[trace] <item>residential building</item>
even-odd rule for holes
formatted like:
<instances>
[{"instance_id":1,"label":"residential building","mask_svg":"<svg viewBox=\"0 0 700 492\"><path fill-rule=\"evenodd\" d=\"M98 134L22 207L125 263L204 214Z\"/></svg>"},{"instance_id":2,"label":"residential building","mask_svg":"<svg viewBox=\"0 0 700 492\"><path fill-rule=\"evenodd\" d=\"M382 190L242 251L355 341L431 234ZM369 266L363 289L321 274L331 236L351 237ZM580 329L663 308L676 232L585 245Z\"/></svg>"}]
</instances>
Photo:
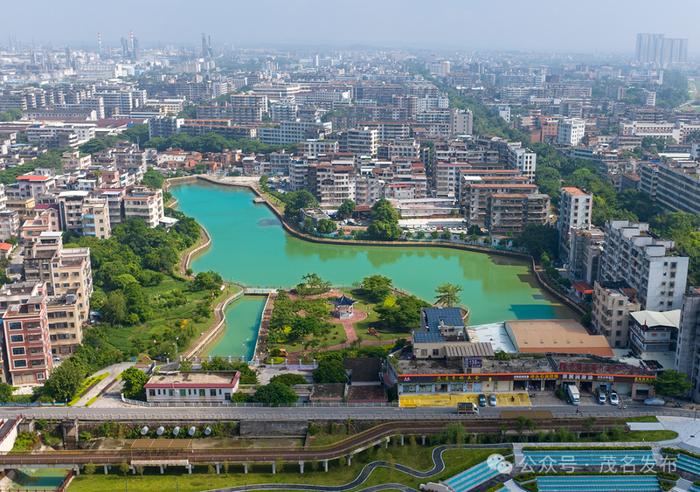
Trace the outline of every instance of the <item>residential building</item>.
<instances>
[{"instance_id":1,"label":"residential building","mask_svg":"<svg viewBox=\"0 0 700 492\"><path fill-rule=\"evenodd\" d=\"M0 241L5 241L18 234L20 222L18 211L13 210L0 210Z\"/></svg>"},{"instance_id":2,"label":"residential building","mask_svg":"<svg viewBox=\"0 0 700 492\"><path fill-rule=\"evenodd\" d=\"M657 352L675 352L681 313L680 309L661 312L647 310L634 312L630 313L630 325L629 329L630 347L636 355L642 355Z\"/></svg>"},{"instance_id":3,"label":"residential building","mask_svg":"<svg viewBox=\"0 0 700 492\"><path fill-rule=\"evenodd\" d=\"M61 229L79 234L82 234L83 223L82 219L84 203L90 194L88 191L64 191L58 194L59 213Z\"/></svg>"},{"instance_id":4,"label":"residential building","mask_svg":"<svg viewBox=\"0 0 700 492\"><path fill-rule=\"evenodd\" d=\"M640 181L640 190L646 193L659 205L667 211L679 211L696 214L700 214L700 163L689 161L675 162L675 161L659 164L643 162L639 167Z\"/></svg>"},{"instance_id":5,"label":"residential building","mask_svg":"<svg viewBox=\"0 0 700 492\"><path fill-rule=\"evenodd\" d=\"M581 229L571 230L569 242L568 261L568 269L569 277L574 281L582 281L589 285L593 285L598 278L600 258L602 254L605 235L603 231L595 227L588 229Z\"/></svg>"},{"instance_id":6,"label":"residential building","mask_svg":"<svg viewBox=\"0 0 700 492\"><path fill-rule=\"evenodd\" d=\"M594 284L594 292L592 297L591 316L591 324L594 332L605 336L612 347L617 348L625 348L629 346L629 333L630 313L639 311L642 305L637 301L635 290L630 288L623 282L600 283L597 280Z\"/></svg>"},{"instance_id":7,"label":"residential building","mask_svg":"<svg viewBox=\"0 0 700 492\"><path fill-rule=\"evenodd\" d=\"M99 239L106 239L111 236L110 213L109 207L106 199L94 198L86 198L83 203L81 222L81 235L95 237Z\"/></svg>"},{"instance_id":8,"label":"residential building","mask_svg":"<svg viewBox=\"0 0 700 492\"><path fill-rule=\"evenodd\" d=\"M339 149L338 141L332 140L308 139L304 141L304 156L308 158L315 158L319 156L338 153Z\"/></svg>"},{"instance_id":9,"label":"residential building","mask_svg":"<svg viewBox=\"0 0 700 492\"><path fill-rule=\"evenodd\" d=\"M636 39L635 60L641 64L649 64L658 67L667 67L670 65L687 62L688 42L687 38L666 38L664 34L652 33L638 33Z\"/></svg>"},{"instance_id":10,"label":"residential building","mask_svg":"<svg viewBox=\"0 0 700 492\"><path fill-rule=\"evenodd\" d=\"M375 128L364 127L349 129L345 135L345 143L344 150L355 155L375 157L377 156L379 141L379 131Z\"/></svg>"},{"instance_id":11,"label":"residential building","mask_svg":"<svg viewBox=\"0 0 700 492\"><path fill-rule=\"evenodd\" d=\"M491 234L504 234L508 235L521 233L529 225L542 225L547 223L550 204L549 196L541 193L494 193L488 196L486 212L486 221L485 225Z\"/></svg>"},{"instance_id":12,"label":"residential building","mask_svg":"<svg viewBox=\"0 0 700 492\"><path fill-rule=\"evenodd\" d=\"M136 187L129 190L124 198L124 213L126 218L130 218L135 217L143 219L149 227L157 227L162 221L164 217L164 208L163 203L162 190L154 190L144 187Z\"/></svg>"},{"instance_id":13,"label":"residential building","mask_svg":"<svg viewBox=\"0 0 700 492\"><path fill-rule=\"evenodd\" d=\"M28 281L45 283L47 295L51 298L52 309L62 310L57 307L61 299L68 306L65 310L77 309L68 325L55 325L62 335L60 338L52 339L52 349L59 354L72 353L82 340L82 327L89 319L89 300L93 292L92 275L89 248L63 248L61 232L42 232L35 241L25 247L24 260L24 277Z\"/></svg>"},{"instance_id":14,"label":"residential building","mask_svg":"<svg viewBox=\"0 0 700 492\"><path fill-rule=\"evenodd\" d=\"M207 403L218 403L222 404L230 401L232 396L238 389L240 373L209 373L187 372L189 373L159 374L152 376L144 386L146 393L146 401L151 402L167 402L171 403L180 402Z\"/></svg>"},{"instance_id":15,"label":"residential building","mask_svg":"<svg viewBox=\"0 0 700 492\"><path fill-rule=\"evenodd\" d=\"M689 393L694 402L700 402L700 288L693 287L689 289L684 298L681 312L677 343L676 348L675 369L689 376L692 387Z\"/></svg>"},{"instance_id":16,"label":"residential building","mask_svg":"<svg viewBox=\"0 0 700 492\"><path fill-rule=\"evenodd\" d=\"M231 119L238 124L253 124L262 122L263 118L268 112L268 98L266 95L246 94L232 94L229 99L230 105L228 109Z\"/></svg>"},{"instance_id":17,"label":"residential building","mask_svg":"<svg viewBox=\"0 0 700 492\"><path fill-rule=\"evenodd\" d=\"M22 282L3 285L0 289L0 310L2 318L4 341L4 358L7 362L6 371L8 378L12 385L42 384L48 378L53 366L47 316L47 296L46 287L43 282Z\"/></svg>"},{"instance_id":18,"label":"residential building","mask_svg":"<svg viewBox=\"0 0 700 492\"><path fill-rule=\"evenodd\" d=\"M530 182L534 182L536 170L537 154L529 149L525 149L518 147L509 146L508 159L508 163L514 168L518 169Z\"/></svg>"},{"instance_id":19,"label":"residential building","mask_svg":"<svg viewBox=\"0 0 700 492\"><path fill-rule=\"evenodd\" d=\"M149 118L148 124L149 130L149 138L161 137L166 138L174 135L178 133L180 128L184 122L184 119L166 115L167 116L160 116L153 118Z\"/></svg>"},{"instance_id":20,"label":"residential building","mask_svg":"<svg viewBox=\"0 0 700 492\"><path fill-rule=\"evenodd\" d=\"M571 262L570 253L570 245L572 234L577 230L586 230L591 227L592 213L592 195L587 193L576 187L568 186L560 189L559 212L557 227L559 232L560 250L560 257L567 259L568 264Z\"/></svg>"},{"instance_id":21,"label":"residential building","mask_svg":"<svg viewBox=\"0 0 700 492\"><path fill-rule=\"evenodd\" d=\"M580 144L585 135L585 120L578 118L565 118L558 122L557 137L557 144L568 146L576 146Z\"/></svg>"},{"instance_id":22,"label":"residential building","mask_svg":"<svg viewBox=\"0 0 700 492\"><path fill-rule=\"evenodd\" d=\"M355 185L354 166L343 163L320 163L309 166L308 181L308 187L317 198L322 206L335 207L339 206L344 200L355 200Z\"/></svg>"},{"instance_id":23,"label":"residential building","mask_svg":"<svg viewBox=\"0 0 700 492\"><path fill-rule=\"evenodd\" d=\"M623 281L636 290L640 302L645 309L656 311L666 311L680 308L686 287L689 258L670 255L675 245L672 241L660 240L649 235L649 225L645 223L631 223L627 221L611 221L606 225L604 248L600 263L600 279L604 281Z\"/></svg>"}]
</instances>

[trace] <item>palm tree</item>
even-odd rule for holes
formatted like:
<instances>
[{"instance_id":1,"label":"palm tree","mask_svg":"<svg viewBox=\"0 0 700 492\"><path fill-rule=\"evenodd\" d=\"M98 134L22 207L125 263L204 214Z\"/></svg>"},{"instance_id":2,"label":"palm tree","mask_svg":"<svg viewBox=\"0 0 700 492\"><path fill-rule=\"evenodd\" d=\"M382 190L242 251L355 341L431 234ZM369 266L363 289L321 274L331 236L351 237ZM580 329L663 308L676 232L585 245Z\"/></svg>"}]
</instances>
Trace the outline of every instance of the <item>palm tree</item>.
<instances>
[{"instance_id":1,"label":"palm tree","mask_svg":"<svg viewBox=\"0 0 700 492\"><path fill-rule=\"evenodd\" d=\"M445 283L446 284L439 285L436 289L436 304L443 305L443 306L452 307L459 303L459 295L462 291L462 287L455 284Z\"/></svg>"}]
</instances>

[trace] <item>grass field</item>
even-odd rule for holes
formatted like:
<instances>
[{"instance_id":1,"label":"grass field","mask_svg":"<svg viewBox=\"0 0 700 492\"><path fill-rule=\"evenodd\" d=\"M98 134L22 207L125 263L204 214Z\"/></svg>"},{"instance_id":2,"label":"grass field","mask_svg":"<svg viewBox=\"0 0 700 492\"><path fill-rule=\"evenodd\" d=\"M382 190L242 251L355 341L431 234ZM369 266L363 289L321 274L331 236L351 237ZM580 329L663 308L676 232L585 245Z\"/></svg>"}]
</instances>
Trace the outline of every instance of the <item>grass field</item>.
<instances>
[{"instance_id":1,"label":"grass field","mask_svg":"<svg viewBox=\"0 0 700 492\"><path fill-rule=\"evenodd\" d=\"M205 473L207 469L198 469L192 476L172 468L171 472L164 475L146 473L142 476L124 476L113 474L107 475L97 474L89 476L83 474L76 478L69 488L69 492L103 492L127 489L131 492L151 492L155 490L189 492L194 492L230 486L243 485L250 486L250 490L256 490L252 486L257 483L295 483L329 485L338 485L346 483L354 479L367 461L378 459L404 464L420 470L426 470L432 468L431 447L406 446L377 450L356 456L351 466L343 466L336 461L332 463L328 474L317 464L307 463L304 476L298 473L298 464L286 465L283 472L272 475L269 466L255 466L249 474L242 474L240 467L232 467L227 474L218 475ZM430 479L446 478L483 460L489 455L504 450L482 449L456 449L445 452L447 468L444 472ZM416 480L396 470L379 469L374 471L362 489L367 485L390 482L398 482L416 487L425 480Z\"/></svg>"},{"instance_id":2,"label":"grass field","mask_svg":"<svg viewBox=\"0 0 700 492\"><path fill-rule=\"evenodd\" d=\"M212 302L212 308L206 317L198 317L196 314L198 303L212 293L205 291L195 292L188 290L188 282L181 278L166 276L160 284L156 286L144 288L148 301L154 308L154 317L144 323L134 326L110 328L110 342L128 354L131 346L146 347L157 337L167 329L172 329L184 320L195 335L190 342L194 342L197 336L209 328L214 319L213 307L225 298L240 290L235 286L227 286L224 290L217 293L216 297ZM172 307L163 306L161 301L169 292L181 290L188 301ZM185 350L186 346L178 346L180 352Z\"/></svg>"}]
</instances>

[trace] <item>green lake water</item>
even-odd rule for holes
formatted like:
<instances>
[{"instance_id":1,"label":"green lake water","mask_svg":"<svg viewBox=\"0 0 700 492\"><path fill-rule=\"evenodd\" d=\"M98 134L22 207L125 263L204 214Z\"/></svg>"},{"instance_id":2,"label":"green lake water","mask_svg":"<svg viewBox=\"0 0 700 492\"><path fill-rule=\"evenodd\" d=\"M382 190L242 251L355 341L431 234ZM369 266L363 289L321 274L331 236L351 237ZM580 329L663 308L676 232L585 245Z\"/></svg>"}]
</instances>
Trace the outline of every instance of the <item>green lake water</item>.
<instances>
[{"instance_id":1,"label":"green lake water","mask_svg":"<svg viewBox=\"0 0 700 492\"><path fill-rule=\"evenodd\" d=\"M252 360L259 325L266 300L265 296L245 296L230 304L225 311L226 321L226 328L223 335L212 346L207 352L207 355L216 356L245 356L245 361Z\"/></svg>"},{"instance_id":2,"label":"green lake water","mask_svg":"<svg viewBox=\"0 0 700 492\"><path fill-rule=\"evenodd\" d=\"M381 274L393 279L395 286L415 294L430 302L438 285L448 282L462 286L461 302L471 309L470 324L481 324L513 319L544 319L572 317L571 312L540 289L524 261L501 256L444 248L404 247L344 246L306 242L285 233L276 217L264 204L253 204L254 193L244 189L198 183L174 187L171 191L178 201L180 210L193 217L206 228L212 238L212 246L191 264L194 271L215 270L226 279L257 287L290 287L298 283L304 274L314 272L336 285L350 286L370 274ZM254 309L247 301L240 304L234 303L227 309L228 331L219 344L227 344L232 350L250 337L249 325ZM235 321L239 314L246 319L240 325ZM225 355L245 355L236 351ZM218 346L211 350L221 353Z\"/></svg>"}]
</instances>

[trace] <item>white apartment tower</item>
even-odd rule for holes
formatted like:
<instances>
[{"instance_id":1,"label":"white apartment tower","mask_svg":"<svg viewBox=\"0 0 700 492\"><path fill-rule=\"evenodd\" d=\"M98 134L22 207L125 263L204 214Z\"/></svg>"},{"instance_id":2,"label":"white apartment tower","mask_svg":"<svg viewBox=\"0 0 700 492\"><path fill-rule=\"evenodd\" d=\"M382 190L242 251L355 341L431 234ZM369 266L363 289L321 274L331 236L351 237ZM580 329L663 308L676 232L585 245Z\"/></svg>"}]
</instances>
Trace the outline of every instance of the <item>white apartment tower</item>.
<instances>
[{"instance_id":1,"label":"white apartment tower","mask_svg":"<svg viewBox=\"0 0 700 492\"><path fill-rule=\"evenodd\" d=\"M563 187L560 191L559 214L557 225L559 233L561 258L568 258L570 250L570 243L572 234L576 230L586 230L591 227L592 209L592 195L587 193L576 187Z\"/></svg>"},{"instance_id":2,"label":"white apartment tower","mask_svg":"<svg viewBox=\"0 0 700 492\"><path fill-rule=\"evenodd\" d=\"M580 144L585 134L585 120L578 118L565 118L560 121L558 125L557 136L557 145L576 146Z\"/></svg>"},{"instance_id":3,"label":"white apartment tower","mask_svg":"<svg viewBox=\"0 0 700 492\"><path fill-rule=\"evenodd\" d=\"M649 225L645 223L632 223L628 221L611 221L606 225L604 248L600 263L600 280L608 282L623 281L636 290L638 299L645 309L653 311L667 311L681 308L683 297L686 287L689 259L685 257L673 256L668 253L675 247L673 241L659 240L649 235Z\"/></svg>"}]
</instances>

